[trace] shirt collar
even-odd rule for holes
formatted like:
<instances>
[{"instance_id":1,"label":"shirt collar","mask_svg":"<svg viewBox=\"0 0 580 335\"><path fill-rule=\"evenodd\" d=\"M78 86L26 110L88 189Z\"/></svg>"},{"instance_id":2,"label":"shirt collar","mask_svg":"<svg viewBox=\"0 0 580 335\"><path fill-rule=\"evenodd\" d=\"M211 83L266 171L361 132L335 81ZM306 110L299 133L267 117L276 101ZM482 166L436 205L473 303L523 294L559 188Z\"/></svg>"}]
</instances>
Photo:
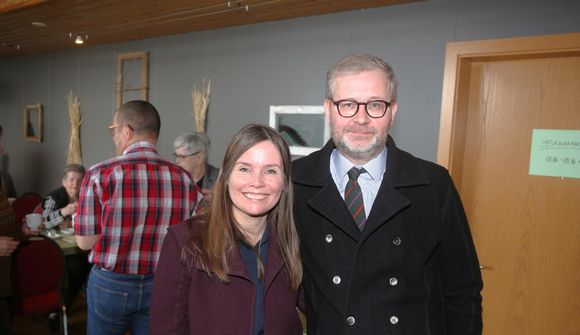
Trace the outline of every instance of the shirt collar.
<instances>
[{"instance_id":1,"label":"shirt collar","mask_svg":"<svg viewBox=\"0 0 580 335\"><path fill-rule=\"evenodd\" d=\"M129 145L123 152L122 154L124 155L132 151L134 151L141 148L148 149L152 149L150 150L156 151L156 149L155 145L149 142L145 141L139 141Z\"/></svg>"},{"instance_id":2,"label":"shirt collar","mask_svg":"<svg viewBox=\"0 0 580 335\"><path fill-rule=\"evenodd\" d=\"M351 162L338 150L334 149L331 155L331 161L340 180L347 178L347 174L350 169L355 166L359 168L364 168L370 177L374 181L378 181L382 180L383 175L386 170L387 148L385 147L378 155L366 163L361 166L355 165Z\"/></svg>"}]
</instances>

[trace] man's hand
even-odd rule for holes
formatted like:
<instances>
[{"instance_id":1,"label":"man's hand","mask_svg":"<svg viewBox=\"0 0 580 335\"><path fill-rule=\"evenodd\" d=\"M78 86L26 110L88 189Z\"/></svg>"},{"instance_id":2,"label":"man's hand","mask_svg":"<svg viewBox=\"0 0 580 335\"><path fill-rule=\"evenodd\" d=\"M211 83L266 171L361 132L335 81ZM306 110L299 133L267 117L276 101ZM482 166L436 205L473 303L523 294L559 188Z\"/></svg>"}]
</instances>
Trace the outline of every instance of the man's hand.
<instances>
[{"instance_id":1,"label":"man's hand","mask_svg":"<svg viewBox=\"0 0 580 335\"><path fill-rule=\"evenodd\" d=\"M12 237L0 236L0 256L10 256L14 251L16 249L20 242L19 241L15 241Z\"/></svg>"}]
</instances>

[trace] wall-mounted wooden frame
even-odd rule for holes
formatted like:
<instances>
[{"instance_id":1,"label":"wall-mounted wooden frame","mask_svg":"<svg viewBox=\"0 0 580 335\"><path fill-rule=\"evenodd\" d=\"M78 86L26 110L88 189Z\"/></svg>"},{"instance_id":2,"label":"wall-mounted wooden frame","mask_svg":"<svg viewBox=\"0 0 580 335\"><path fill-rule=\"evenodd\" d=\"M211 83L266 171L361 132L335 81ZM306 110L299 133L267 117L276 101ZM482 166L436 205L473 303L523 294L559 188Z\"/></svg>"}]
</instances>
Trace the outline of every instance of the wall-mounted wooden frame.
<instances>
[{"instance_id":1,"label":"wall-mounted wooden frame","mask_svg":"<svg viewBox=\"0 0 580 335\"><path fill-rule=\"evenodd\" d=\"M26 141L41 142L43 133L43 113L42 106L39 102L38 104L25 106L24 113L24 138Z\"/></svg>"},{"instance_id":2,"label":"wall-mounted wooden frame","mask_svg":"<svg viewBox=\"0 0 580 335\"><path fill-rule=\"evenodd\" d=\"M149 56L148 52L134 52L132 53L125 53L117 55L116 100L116 107L117 109L125 102L138 99L148 101L149 68Z\"/></svg>"}]
</instances>

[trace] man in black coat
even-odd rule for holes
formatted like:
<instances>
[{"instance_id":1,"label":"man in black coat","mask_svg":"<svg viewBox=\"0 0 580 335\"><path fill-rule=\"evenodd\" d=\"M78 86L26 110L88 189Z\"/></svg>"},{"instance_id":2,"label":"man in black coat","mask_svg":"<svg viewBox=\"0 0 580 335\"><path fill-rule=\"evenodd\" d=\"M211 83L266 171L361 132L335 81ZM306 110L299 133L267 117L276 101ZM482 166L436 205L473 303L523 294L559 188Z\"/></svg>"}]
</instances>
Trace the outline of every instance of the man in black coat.
<instances>
[{"instance_id":1,"label":"man in black coat","mask_svg":"<svg viewBox=\"0 0 580 335\"><path fill-rule=\"evenodd\" d=\"M397 81L391 67L378 57L359 54L345 57L328 71L324 109L331 129L332 139L322 149L296 161L292 168L295 194L294 214L299 235L304 266L304 287L306 295L308 334L406 334L413 335L482 334L481 297L482 281L477 257L461 201L447 171L436 164L419 159L397 148L388 133L397 111Z\"/></svg>"}]
</instances>

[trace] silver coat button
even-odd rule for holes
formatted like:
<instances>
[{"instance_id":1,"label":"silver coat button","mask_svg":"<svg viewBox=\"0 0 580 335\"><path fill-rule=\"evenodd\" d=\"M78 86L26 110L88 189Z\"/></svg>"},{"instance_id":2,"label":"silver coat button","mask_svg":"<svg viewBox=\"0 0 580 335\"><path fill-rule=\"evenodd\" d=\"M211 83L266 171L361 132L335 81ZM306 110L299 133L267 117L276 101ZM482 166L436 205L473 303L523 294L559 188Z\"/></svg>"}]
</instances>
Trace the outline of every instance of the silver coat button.
<instances>
[{"instance_id":1,"label":"silver coat button","mask_svg":"<svg viewBox=\"0 0 580 335\"><path fill-rule=\"evenodd\" d=\"M391 316L389 320L391 324L395 325L396 324L400 321L399 320L397 316Z\"/></svg>"},{"instance_id":2,"label":"silver coat button","mask_svg":"<svg viewBox=\"0 0 580 335\"><path fill-rule=\"evenodd\" d=\"M393 238L392 242L395 246L399 246L401 243L401 239L400 237L397 237Z\"/></svg>"},{"instance_id":3,"label":"silver coat button","mask_svg":"<svg viewBox=\"0 0 580 335\"><path fill-rule=\"evenodd\" d=\"M331 234L327 234L325 237L325 241L328 243L331 243L333 240L333 236Z\"/></svg>"},{"instance_id":4,"label":"silver coat button","mask_svg":"<svg viewBox=\"0 0 580 335\"><path fill-rule=\"evenodd\" d=\"M354 317L350 316L348 317L347 317L346 321L349 326L350 326L354 325L356 320L355 319Z\"/></svg>"},{"instance_id":5,"label":"silver coat button","mask_svg":"<svg viewBox=\"0 0 580 335\"><path fill-rule=\"evenodd\" d=\"M332 280L334 284L338 285L339 284L341 283L341 279L340 276L334 276Z\"/></svg>"},{"instance_id":6,"label":"silver coat button","mask_svg":"<svg viewBox=\"0 0 580 335\"><path fill-rule=\"evenodd\" d=\"M398 279L396 277L393 277L389 278L389 284L392 286L396 286L398 283Z\"/></svg>"}]
</instances>

